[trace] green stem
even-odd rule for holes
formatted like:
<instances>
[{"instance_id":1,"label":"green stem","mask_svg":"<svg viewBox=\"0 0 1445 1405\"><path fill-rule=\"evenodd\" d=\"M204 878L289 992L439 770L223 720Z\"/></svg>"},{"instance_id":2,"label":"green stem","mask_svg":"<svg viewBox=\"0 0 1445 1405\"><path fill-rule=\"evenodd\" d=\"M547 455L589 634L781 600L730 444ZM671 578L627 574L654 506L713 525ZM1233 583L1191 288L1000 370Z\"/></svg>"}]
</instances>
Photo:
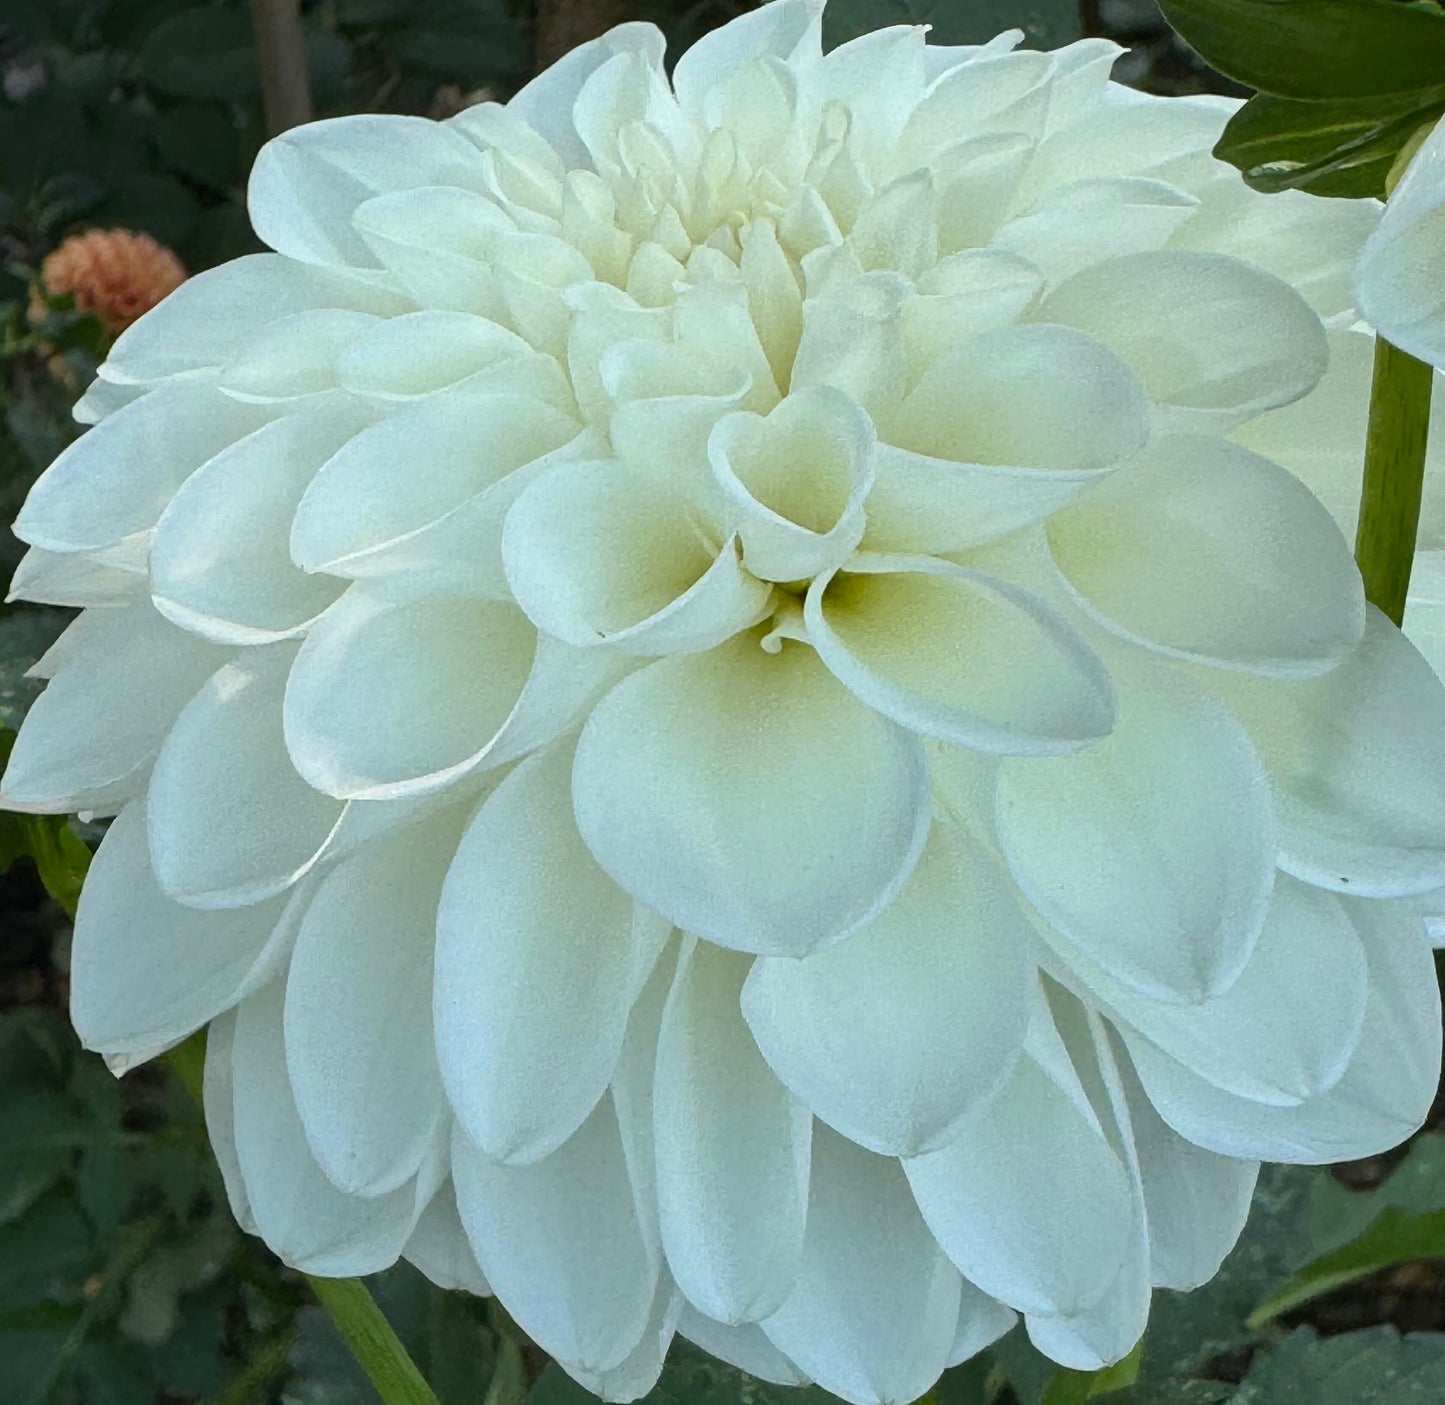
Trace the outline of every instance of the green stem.
<instances>
[{"instance_id":1,"label":"green stem","mask_svg":"<svg viewBox=\"0 0 1445 1405\"><path fill-rule=\"evenodd\" d=\"M330 1279L309 1276L307 1280L316 1296L328 1313L357 1361L362 1366L384 1405L438 1405L436 1398L364 1285L358 1279Z\"/></svg>"},{"instance_id":2,"label":"green stem","mask_svg":"<svg viewBox=\"0 0 1445 1405\"><path fill-rule=\"evenodd\" d=\"M1363 578L1366 598L1399 626L1403 618L1414 555L1422 491L1433 373L1432 368L1377 336L1361 499L1355 554Z\"/></svg>"}]
</instances>

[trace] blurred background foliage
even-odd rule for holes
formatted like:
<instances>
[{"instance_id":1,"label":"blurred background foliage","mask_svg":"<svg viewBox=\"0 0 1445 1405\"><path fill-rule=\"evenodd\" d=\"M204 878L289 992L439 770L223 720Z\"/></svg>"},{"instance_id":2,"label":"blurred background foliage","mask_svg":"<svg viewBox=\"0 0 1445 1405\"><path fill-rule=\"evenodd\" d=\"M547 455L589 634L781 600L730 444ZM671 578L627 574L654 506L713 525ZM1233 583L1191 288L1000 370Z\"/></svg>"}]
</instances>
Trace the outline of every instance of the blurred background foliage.
<instances>
[{"instance_id":1,"label":"blurred background foliage","mask_svg":"<svg viewBox=\"0 0 1445 1405\"><path fill-rule=\"evenodd\" d=\"M201 1052L195 1043L120 1080L77 1045L66 1020L68 925L98 829L73 820L0 814L0 1405L376 1405L377 1398L303 1282L232 1224L195 1098ZM38 282L42 262L68 235L121 227L150 235L195 272L257 247L244 218L244 177L266 132L248 7L243 0L0 0L0 518L10 521L34 477L78 431L68 414L110 340L98 318ZM1214 1283L1191 1295L1160 1293L1142 1352L1101 1379L1053 1370L1017 1331L991 1352L945 1375L930 1405L1063 1405L1109 1394L1121 1405L1420 1405L1445 1400L1445 1133L1428 1129L1405 1151L1349 1167L1268 1170L1244 1239ZM548 24L590 8L659 22L675 51L752 4L745 0L310 0L302 7L307 68L318 114L387 110L446 117L485 97L507 98L534 70ZM1210 68L1168 29L1152 0L831 0L827 40L834 44L888 23L931 23L935 42L968 43L1017 25L1037 47L1105 33L1126 47L1115 76L1158 91L1248 93ZM524 1340L496 1304L438 1291L405 1265L371 1280L371 1289L445 1405L586 1405L590 1398ZM825 1405L822 1392L771 1388L678 1343L651 1405ZM0 763L37 685L24 674L68 620L63 609L0 606ZM22 548L0 530L0 582L8 582Z\"/></svg>"}]
</instances>

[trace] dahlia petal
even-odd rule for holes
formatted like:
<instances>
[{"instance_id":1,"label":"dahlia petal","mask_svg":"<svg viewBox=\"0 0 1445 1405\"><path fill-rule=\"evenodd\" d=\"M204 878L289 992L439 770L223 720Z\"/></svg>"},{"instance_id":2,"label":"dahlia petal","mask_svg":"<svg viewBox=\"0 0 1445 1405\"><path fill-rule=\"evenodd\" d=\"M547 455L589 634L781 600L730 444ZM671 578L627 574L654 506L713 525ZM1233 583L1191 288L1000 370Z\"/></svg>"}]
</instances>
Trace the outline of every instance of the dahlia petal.
<instances>
[{"instance_id":1,"label":"dahlia petal","mask_svg":"<svg viewBox=\"0 0 1445 1405\"><path fill-rule=\"evenodd\" d=\"M983 1292L965 1279L960 1279L961 1288L958 1324L946 1364L950 1367L961 1365L997 1341L1016 1325L1018 1318L1014 1311Z\"/></svg>"},{"instance_id":2,"label":"dahlia petal","mask_svg":"<svg viewBox=\"0 0 1445 1405\"><path fill-rule=\"evenodd\" d=\"M632 903L594 865L574 827L569 788L570 748L559 746L523 761L486 801L467 829L447 874L437 918L435 1009L438 1054L448 1098L463 1130L483 1153L506 1162L534 1162L561 1147L591 1112L614 1074L626 1027L632 976ZM546 1017L539 1017L530 997L534 991L547 991Z\"/></svg>"},{"instance_id":3,"label":"dahlia petal","mask_svg":"<svg viewBox=\"0 0 1445 1405\"><path fill-rule=\"evenodd\" d=\"M787 0L740 16L706 34L680 56L673 70L673 84L682 110L709 130L721 122L719 107L728 81L742 68L759 60L778 59L795 69L804 69L821 59L821 5L814 0Z\"/></svg>"},{"instance_id":4,"label":"dahlia petal","mask_svg":"<svg viewBox=\"0 0 1445 1405\"><path fill-rule=\"evenodd\" d=\"M293 402L320 396L338 387L335 363L344 350L379 322L371 314L341 309L319 309L300 312L277 320L241 343L239 351L222 367L217 383L220 390L231 398L252 403Z\"/></svg>"},{"instance_id":5,"label":"dahlia petal","mask_svg":"<svg viewBox=\"0 0 1445 1405\"><path fill-rule=\"evenodd\" d=\"M598 1372L568 1362L559 1362L570 1375L588 1390L606 1402L632 1402L648 1394L657 1383L674 1336L684 1300L665 1271L660 1274L651 1311L640 1340L630 1353L617 1365Z\"/></svg>"},{"instance_id":6,"label":"dahlia petal","mask_svg":"<svg viewBox=\"0 0 1445 1405\"><path fill-rule=\"evenodd\" d=\"M817 1131L802 1274L788 1302L762 1324L770 1340L820 1386L854 1405L905 1405L927 1391L945 1368L959 1327L960 1278L922 1222L897 1161L872 1155L822 1127Z\"/></svg>"},{"instance_id":7,"label":"dahlia petal","mask_svg":"<svg viewBox=\"0 0 1445 1405\"><path fill-rule=\"evenodd\" d=\"M113 381L98 373L71 408L71 416L77 423L88 426L99 422L139 397L150 389L149 385Z\"/></svg>"},{"instance_id":8,"label":"dahlia petal","mask_svg":"<svg viewBox=\"0 0 1445 1405\"><path fill-rule=\"evenodd\" d=\"M677 1327L678 1334L718 1359L759 1380L773 1384L791 1386L809 1384L808 1378L769 1340L760 1326L754 1323L728 1324L709 1318L685 1302Z\"/></svg>"},{"instance_id":9,"label":"dahlia petal","mask_svg":"<svg viewBox=\"0 0 1445 1405\"><path fill-rule=\"evenodd\" d=\"M1427 270L1437 269L1445 258L1445 202L1441 195L1441 173L1445 168L1445 136L1438 125L1411 158L1395 186L1378 225L1365 244L1353 271L1355 300L1363 316L1395 345L1437 366L1445 364L1445 299Z\"/></svg>"},{"instance_id":10,"label":"dahlia petal","mask_svg":"<svg viewBox=\"0 0 1445 1405\"><path fill-rule=\"evenodd\" d=\"M1042 1022L1034 1026L1033 1047L1045 1054L1045 1066L1080 1081L1114 1152L1128 1173L1130 1185L1130 1225L1120 1249L1118 1273L1108 1292L1099 1300L1066 1314L1027 1314L1026 1329L1035 1346L1056 1361L1072 1369L1096 1371L1125 1357L1142 1337L1147 1324L1152 1293L1146 1209L1133 1130L1122 1079L1100 1017L1057 989L1044 1012L1054 1017L1057 1043Z\"/></svg>"},{"instance_id":11,"label":"dahlia petal","mask_svg":"<svg viewBox=\"0 0 1445 1405\"><path fill-rule=\"evenodd\" d=\"M917 281L917 294L901 308L904 340L911 374L918 377L937 359L969 337L1015 324L1032 304L1043 288L1043 276L1027 261L1004 251L973 248L944 257Z\"/></svg>"},{"instance_id":12,"label":"dahlia petal","mask_svg":"<svg viewBox=\"0 0 1445 1405\"><path fill-rule=\"evenodd\" d=\"M91 610L70 626L60 641L76 636L46 687L30 709L17 736L0 786L7 802L68 808L66 801L83 799L142 771L156 753L183 707L225 660L226 652L173 626L143 598L123 607Z\"/></svg>"},{"instance_id":13,"label":"dahlia petal","mask_svg":"<svg viewBox=\"0 0 1445 1405\"><path fill-rule=\"evenodd\" d=\"M1104 1135L1077 1082L1063 1088L1030 1056L1021 1060L1000 1097L948 1147L902 1163L924 1219L947 1255L971 1283L1013 1308L1034 1313L1077 1313L1102 1300L1118 1277L1133 1217L1129 1176Z\"/></svg>"},{"instance_id":14,"label":"dahlia petal","mask_svg":"<svg viewBox=\"0 0 1445 1405\"><path fill-rule=\"evenodd\" d=\"M1370 608L1362 642L1337 667L1322 676L1283 688L1240 677L1210 680L1250 734L1272 784L1280 830L1280 866L1313 884L1364 897L1390 897L1421 892L1445 884L1445 698L1428 663L1384 616Z\"/></svg>"},{"instance_id":15,"label":"dahlia petal","mask_svg":"<svg viewBox=\"0 0 1445 1405\"><path fill-rule=\"evenodd\" d=\"M376 114L358 114L313 122L275 137L262 148L253 166L247 189L248 212L258 237L277 252L304 263L367 269L375 267L374 257L352 227L351 218L358 206L374 195L425 186L452 186L482 190L481 156L473 144L443 124L416 117Z\"/></svg>"},{"instance_id":16,"label":"dahlia petal","mask_svg":"<svg viewBox=\"0 0 1445 1405\"><path fill-rule=\"evenodd\" d=\"M1356 1050L1365 1016L1368 976L1359 936L1333 896L1281 875L1276 879L1266 920L1246 966L1228 989L1196 1005L1161 1004L1104 978L1094 989L1122 1022L1200 1076L1234 1094L1264 1103L1290 1105L1315 1097L1339 1081Z\"/></svg>"},{"instance_id":17,"label":"dahlia petal","mask_svg":"<svg viewBox=\"0 0 1445 1405\"><path fill-rule=\"evenodd\" d=\"M1343 904L1363 941L1371 977L1365 1020L1355 1053L1342 1078L1328 1091L1296 1106L1278 1107L1246 1100L1215 1087L1143 1041L1125 1039L1141 1082L1162 1119L1185 1139L1219 1155L1320 1165L1377 1154L1399 1144L1422 1125L1438 1086L1441 1049L1440 994L1423 920L1410 902L1343 900Z\"/></svg>"},{"instance_id":18,"label":"dahlia petal","mask_svg":"<svg viewBox=\"0 0 1445 1405\"><path fill-rule=\"evenodd\" d=\"M346 1195L329 1182L309 1150L290 1090L283 1039L283 983L278 981L248 997L236 1010L231 1058L234 1095L234 1130L238 1163L250 1212L265 1243L289 1266L321 1276L357 1276L380 1271L396 1262L420 1214L416 1187L409 1184L372 1199Z\"/></svg>"},{"instance_id":19,"label":"dahlia petal","mask_svg":"<svg viewBox=\"0 0 1445 1405\"><path fill-rule=\"evenodd\" d=\"M1173 436L1158 441L1085 498L1051 518L1046 530L1053 559L1085 608L1115 633L1170 655L1278 677L1304 676L1331 668L1358 643L1364 628L1364 592L1348 545L1327 510L1303 484L1275 464L1223 441L1193 436ZM1289 551L1280 551L1281 536L1288 538Z\"/></svg>"},{"instance_id":20,"label":"dahlia petal","mask_svg":"<svg viewBox=\"0 0 1445 1405\"><path fill-rule=\"evenodd\" d=\"M179 380L141 397L80 437L52 462L31 490L12 530L26 543L59 552L96 551L113 546L132 534L150 529L179 486L204 462L265 421L265 410L222 397L210 383Z\"/></svg>"},{"instance_id":21,"label":"dahlia petal","mask_svg":"<svg viewBox=\"0 0 1445 1405\"><path fill-rule=\"evenodd\" d=\"M71 964L70 1015L84 1046L108 1054L132 1054L173 1044L236 1003L259 980L266 979L289 945L290 923L281 931L281 899L236 911L197 913L163 894L151 872L143 802L128 805L110 827L88 873L77 912Z\"/></svg>"},{"instance_id":22,"label":"dahlia petal","mask_svg":"<svg viewBox=\"0 0 1445 1405\"><path fill-rule=\"evenodd\" d=\"M397 295L337 271L310 267L273 253L247 255L190 277L157 306L118 336L104 363L101 378L113 384L144 385L189 372L217 368L229 362L237 346L277 320L305 310L339 308L388 316L408 309Z\"/></svg>"},{"instance_id":23,"label":"dahlia petal","mask_svg":"<svg viewBox=\"0 0 1445 1405\"><path fill-rule=\"evenodd\" d=\"M681 940L665 943L631 1006L626 1030L610 1088L642 1232L650 1253L661 1260L663 1251L658 1203L655 1102L658 1043L667 999L673 985ZM635 949L639 938L638 914L644 910L635 906L633 936Z\"/></svg>"},{"instance_id":24,"label":"dahlia petal","mask_svg":"<svg viewBox=\"0 0 1445 1405\"><path fill-rule=\"evenodd\" d=\"M1004 581L934 557L857 556L842 572L816 576L809 589L804 611L809 637L826 667L863 702L912 731L978 750L999 754L1056 755L1079 750L1109 733L1114 721L1114 693L1106 667L1072 626L1038 598Z\"/></svg>"},{"instance_id":25,"label":"dahlia petal","mask_svg":"<svg viewBox=\"0 0 1445 1405\"><path fill-rule=\"evenodd\" d=\"M993 236L992 246L1019 255L1041 271L1050 287L1105 258L1161 249L1192 217L1200 201L1166 182L1136 176L1082 180L1051 190L1027 212L1004 223Z\"/></svg>"},{"instance_id":26,"label":"dahlia petal","mask_svg":"<svg viewBox=\"0 0 1445 1405\"><path fill-rule=\"evenodd\" d=\"M462 312L422 311L377 322L368 332L352 341L335 360L338 383L354 394L389 402L418 399L463 385L477 375L528 356L532 347L515 333L493 321Z\"/></svg>"},{"instance_id":27,"label":"dahlia petal","mask_svg":"<svg viewBox=\"0 0 1445 1405\"><path fill-rule=\"evenodd\" d=\"M1119 256L1094 265L1069 278L1046 298L1036 314L1040 320L1076 328L1102 341L1135 371L1156 407L1156 422L1169 429L1220 429L1304 396L1319 382L1329 359L1324 330L1313 310L1289 284L1242 261L1222 255L1162 250Z\"/></svg>"},{"instance_id":28,"label":"dahlia petal","mask_svg":"<svg viewBox=\"0 0 1445 1405\"><path fill-rule=\"evenodd\" d=\"M758 621L772 588L744 571L732 540L716 552L693 531L683 501L663 495L615 461L561 464L526 488L508 513L502 535L503 563L514 596L540 630L577 647L608 645L634 654L673 654L708 649Z\"/></svg>"},{"instance_id":29,"label":"dahlia petal","mask_svg":"<svg viewBox=\"0 0 1445 1405\"><path fill-rule=\"evenodd\" d=\"M273 641L295 634L322 613L341 593L342 582L303 572L293 562L287 549L287 535L297 504L320 466L363 424L353 409L344 408L298 413L274 421L236 441L207 462L182 485L158 521L150 555L151 587L158 610L184 628L221 643L246 645Z\"/></svg>"},{"instance_id":30,"label":"dahlia petal","mask_svg":"<svg viewBox=\"0 0 1445 1405\"><path fill-rule=\"evenodd\" d=\"M690 938L684 945L660 1030L654 1098L658 1199L663 1246L674 1277L692 1305L708 1316L730 1323L759 1320L779 1308L795 1284L803 1255L812 1120L806 1108L782 1087L759 1055L737 1003L750 962L743 956Z\"/></svg>"},{"instance_id":31,"label":"dahlia petal","mask_svg":"<svg viewBox=\"0 0 1445 1405\"><path fill-rule=\"evenodd\" d=\"M1026 325L1001 327L972 336L940 355L896 410L882 417L878 482L869 500L870 540L922 541L929 549L958 550L987 541L1048 515L1086 490L1103 472L1142 446L1147 435L1147 406L1134 373L1097 341L1064 327Z\"/></svg>"},{"instance_id":32,"label":"dahlia petal","mask_svg":"<svg viewBox=\"0 0 1445 1405\"><path fill-rule=\"evenodd\" d=\"M652 1311L660 1266L646 1245L639 1222L611 1099L604 1098L567 1142L545 1159L530 1165L506 1165L487 1158L459 1133L453 1141L453 1172L460 1215L489 1284L521 1328L546 1352L583 1370L600 1372L621 1364L639 1342Z\"/></svg>"},{"instance_id":33,"label":"dahlia petal","mask_svg":"<svg viewBox=\"0 0 1445 1405\"><path fill-rule=\"evenodd\" d=\"M1355 320L1350 271L1363 244L1380 222L1381 210L1372 200L1322 203L1304 190L1284 190L1265 196L1229 174L1201 189L1202 202L1173 240L1173 246L1238 256L1292 284L1326 322L1348 313L1347 321Z\"/></svg>"},{"instance_id":34,"label":"dahlia petal","mask_svg":"<svg viewBox=\"0 0 1445 1405\"><path fill-rule=\"evenodd\" d=\"M998 125L1023 131L1017 106L1036 94L1052 69L1052 55L1031 52L976 55L972 60L938 76L907 120L894 159L899 169L928 163L957 141L960 133L986 132ZM1009 113L1013 120L998 121Z\"/></svg>"},{"instance_id":35,"label":"dahlia petal","mask_svg":"<svg viewBox=\"0 0 1445 1405\"><path fill-rule=\"evenodd\" d=\"M611 28L599 38L577 46L521 88L507 104L507 110L527 122L557 152L568 167L589 165L589 154L576 131L571 115L577 98L590 75L617 54L641 54L653 69L660 71L666 42L660 30L650 23L630 22Z\"/></svg>"},{"instance_id":36,"label":"dahlia petal","mask_svg":"<svg viewBox=\"0 0 1445 1405\"><path fill-rule=\"evenodd\" d=\"M402 1256L436 1286L448 1291L461 1291L484 1297L492 1294L477 1262L461 1222L452 1183L449 1177L437 1191L421 1214L403 1250Z\"/></svg>"},{"instance_id":37,"label":"dahlia petal","mask_svg":"<svg viewBox=\"0 0 1445 1405\"><path fill-rule=\"evenodd\" d=\"M393 798L439 788L478 766L515 711L537 652L537 633L515 605L433 593L400 600L357 585L311 630L295 661L286 691L285 728L288 750L299 773L318 791L344 798Z\"/></svg>"},{"instance_id":38,"label":"dahlia petal","mask_svg":"<svg viewBox=\"0 0 1445 1405\"><path fill-rule=\"evenodd\" d=\"M546 403L527 396L475 396L459 393L434 397L392 415L353 437L322 466L300 501L291 532L291 554L303 570L362 576L409 564L408 548L419 534L514 472L563 446L576 435L578 426ZM398 464L425 463L426 473L398 473Z\"/></svg>"},{"instance_id":39,"label":"dahlia petal","mask_svg":"<svg viewBox=\"0 0 1445 1405\"><path fill-rule=\"evenodd\" d=\"M1173 669L1129 667L1122 658L1111 661L1119 696L1118 724L1111 735L1084 752L1047 761L1005 758L997 775L996 820L1000 845L1024 894L1062 939L1130 988L1164 1001L1198 1002L1229 988L1244 967L1265 920L1274 874L1275 833L1267 783L1260 762L1242 728L1204 689Z\"/></svg>"},{"instance_id":40,"label":"dahlia petal","mask_svg":"<svg viewBox=\"0 0 1445 1405\"><path fill-rule=\"evenodd\" d=\"M1156 1113L1127 1058L1120 1058L1119 1067L1127 1093L1129 1114L1139 1162L1149 1228L1151 1279L1155 1286L1184 1291L1198 1287L1212 1279L1237 1241L1248 1216L1259 1169L1259 1162L1220 1156L1194 1145L1170 1129Z\"/></svg>"},{"instance_id":41,"label":"dahlia petal","mask_svg":"<svg viewBox=\"0 0 1445 1405\"><path fill-rule=\"evenodd\" d=\"M492 262L499 237L516 229L515 221L491 196L451 186L430 186L373 196L358 207L351 223L367 247L410 297L406 312L416 308L462 312L505 323L508 317Z\"/></svg>"},{"instance_id":42,"label":"dahlia petal","mask_svg":"<svg viewBox=\"0 0 1445 1405\"><path fill-rule=\"evenodd\" d=\"M98 556L51 552L38 547L30 547L15 568L6 599L79 608L126 605L142 592L145 582L144 574L123 569Z\"/></svg>"},{"instance_id":43,"label":"dahlia petal","mask_svg":"<svg viewBox=\"0 0 1445 1405\"><path fill-rule=\"evenodd\" d=\"M147 817L152 863L163 890L185 904L203 908L248 906L284 890L311 868L321 856L345 812L343 803L317 793L297 774L287 754L282 726L282 697L292 652L288 646L275 644L219 669L180 713L156 760L148 792Z\"/></svg>"},{"instance_id":44,"label":"dahlia petal","mask_svg":"<svg viewBox=\"0 0 1445 1405\"><path fill-rule=\"evenodd\" d=\"M765 1059L780 1079L819 1117L854 1142L884 1155L917 1155L952 1141L966 1117L1000 1093L1021 1053L1030 1007L1028 951L1033 935L1014 898L1013 884L961 827L936 821L920 862L900 896L874 923L845 942L804 959L759 958L743 990L742 1010Z\"/></svg>"},{"instance_id":45,"label":"dahlia petal","mask_svg":"<svg viewBox=\"0 0 1445 1405\"><path fill-rule=\"evenodd\" d=\"M875 440L872 424L862 410L840 392L822 386L804 388L782 400L766 418L745 412L725 416L712 431L709 441L710 461L732 525L739 534L745 567L754 575L768 581L795 581L838 567L852 552L864 533L864 501L872 484L871 458Z\"/></svg>"},{"instance_id":46,"label":"dahlia petal","mask_svg":"<svg viewBox=\"0 0 1445 1405\"><path fill-rule=\"evenodd\" d=\"M293 1096L312 1153L332 1184L349 1194L372 1197L395 1189L413 1178L438 1137L445 1108L435 1050L431 1010L434 909L457 825L445 822L414 827L393 840L369 844L331 870L315 889L301 922L286 981L284 1020L287 1063Z\"/></svg>"},{"instance_id":47,"label":"dahlia petal","mask_svg":"<svg viewBox=\"0 0 1445 1405\"><path fill-rule=\"evenodd\" d=\"M856 701L832 679L808 648L788 642L770 655L749 635L707 653L662 660L623 680L595 708L579 740L573 786L579 829L596 859L629 893L685 930L724 946L770 954L805 954L866 925L898 895L923 846L929 820L928 775L918 742Z\"/></svg>"},{"instance_id":48,"label":"dahlia petal","mask_svg":"<svg viewBox=\"0 0 1445 1405\"><path fill-rule=\"evenodd\" d=\"M233 1218L244 1233L257 1234L257 1228L248 1202L235 1139L235 1113L233 1051L236 1016L234 1009L215 1017L209 1024L206 1035L202 1098L207 1139L220 1172Z\"/></svg>"}]
</instances>

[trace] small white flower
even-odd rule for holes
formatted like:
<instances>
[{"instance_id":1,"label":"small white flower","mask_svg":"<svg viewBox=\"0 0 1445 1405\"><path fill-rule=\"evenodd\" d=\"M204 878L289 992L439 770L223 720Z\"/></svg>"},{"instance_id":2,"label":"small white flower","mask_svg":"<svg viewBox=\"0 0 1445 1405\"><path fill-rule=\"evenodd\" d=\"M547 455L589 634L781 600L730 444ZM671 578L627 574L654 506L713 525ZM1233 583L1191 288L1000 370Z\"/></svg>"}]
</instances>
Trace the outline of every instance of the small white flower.
<instances>
[{"instance_id":1,"label":"small white flower","mask_svg":"<svg viewBox=\"0 0 1445 1405\"><path fill-rule=\"evenodd\" d=\"M1210 156L1229 104L1144 97L1108 84L1115 47L935 49L905 26L821 54L818 4L781 0L712 33L664 75L658 32L630 24L571 54L506 105L483 104L446 123L367 115L303 127L264 149L250 187L254 224L275 251L196 277L120 339L79 413L98 423L39 482L21 515L21 596L89 607L56 647L3 784L10 804L116 813L80 903L72 1011L85 1042L124 1062L210 1023L206 1112L237 1215L288 1261L323 1275L371 1272L405 1255L441 1283L495 1291L534 1340L609 1399L645 1393L675 1331L771 1381L813 1380L858 1405L909 1401L1023 1315L1038 1346L1081 1369L1123 1357L1143 1331L1152 1286L1191 1287L1212 1276L1244 1221L1259 1159L1327 1161L1390 1147L1422 1120L1439 1073L1440 1009L1417 895L1445 884L1445 687L1363 596L1346 540L1300 479L1227 436L1312 391L1329 361L1323 321L1352 321L1347 269L1377 216L1369 206L1255 195Z\"/></svg>"}]
</instances>

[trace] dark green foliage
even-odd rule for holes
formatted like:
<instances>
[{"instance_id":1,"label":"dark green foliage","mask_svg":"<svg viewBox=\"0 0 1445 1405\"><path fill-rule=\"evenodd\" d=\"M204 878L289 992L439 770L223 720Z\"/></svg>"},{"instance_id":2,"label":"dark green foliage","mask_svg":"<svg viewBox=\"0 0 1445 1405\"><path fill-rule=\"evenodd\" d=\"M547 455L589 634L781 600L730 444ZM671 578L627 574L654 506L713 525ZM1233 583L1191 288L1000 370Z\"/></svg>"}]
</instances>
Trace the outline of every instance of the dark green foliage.
<instances>
[{"instance_id":1,"label":"dark green foliage","mask_svg":"<svg viewBox=\"0 0 1445 1405\"><path fill-rule=\"evenodd\" d=\"M1445 8L1430 0L1160 0L1166 17L1185 39L1217 70L1259 91L1229 124L1215 154L1237 166L1251 185L1268 193L1296 187L1324 197L1384 196L1387 175L1400 150L1416 130L1445 111Z\"/></svg>"}]
</instances>

